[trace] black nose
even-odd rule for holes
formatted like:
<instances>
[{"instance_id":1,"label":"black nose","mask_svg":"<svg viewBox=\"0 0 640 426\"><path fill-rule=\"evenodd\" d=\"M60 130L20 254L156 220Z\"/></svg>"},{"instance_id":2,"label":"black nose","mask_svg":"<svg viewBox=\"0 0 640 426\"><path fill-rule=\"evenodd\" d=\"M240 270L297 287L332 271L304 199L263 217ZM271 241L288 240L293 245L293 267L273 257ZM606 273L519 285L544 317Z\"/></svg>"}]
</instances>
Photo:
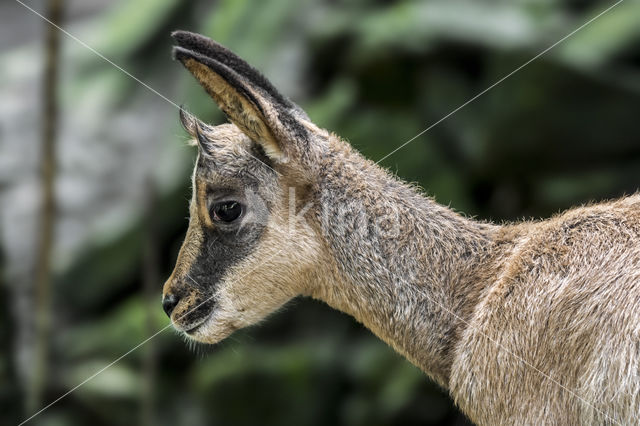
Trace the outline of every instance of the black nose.
<instances>
[{"instance_id":1,"label":"black nose","mask_svg":"<svg viewBox=\"0 0 640 426\"><path fill-rule=\"evenodd\" d=\"M168 316L170 317L172 312L178 303L180 299L176 296L172 294L168 293L163 297L162 304L163 309L167 315Z\"/></svg>"}]
</instances>

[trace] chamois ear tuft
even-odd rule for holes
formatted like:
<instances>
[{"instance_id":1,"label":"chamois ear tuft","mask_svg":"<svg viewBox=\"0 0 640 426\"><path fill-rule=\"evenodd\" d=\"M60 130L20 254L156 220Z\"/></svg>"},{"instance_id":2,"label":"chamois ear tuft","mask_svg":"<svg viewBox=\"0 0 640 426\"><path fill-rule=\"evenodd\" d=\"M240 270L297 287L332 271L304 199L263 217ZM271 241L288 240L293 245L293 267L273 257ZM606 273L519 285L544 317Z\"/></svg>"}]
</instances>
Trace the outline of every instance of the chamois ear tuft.
<instances>
[{"instance_id":1,"label":"chamois ear tuft","mask_svg":"<svg viewBox=\"0 0 640 426\"><path fill-rule=\"evenodd\" d=\"M186 111L181 104L179 112L179 116L180 122L184 130L192 137L196 137L196 131L197 119L191 114Z\"/></svg>"},{"instance_id":2,"label":"chamois ear tuft","mask_svg":"<svg viewBox=\"0 0 640 426\"><path fill-rule=\"evenodd\" d=\"M179 45L173 48L174 58L182 63L194 76L232 122L254 141L260 145L268 157L278 162L285 162L291 157L295 157L305 148L308 141L307 127L300 121L306 119L306 115L301 109L281 95L276 90L261 74L244 61L222 46L207 38L196 34L185 32L174 32L173 35Z\"/></svg>"},{"instance_id":3,"label":"chamois ear tuft","mask_svg":"<svg viewBox=\"0 0 640 426\"><path fill-rule=\"evenodd\" d=\"M207 155L211 154L215 148L214 144L210 141L204 135L202 131L203 127L209 127L203 123L193 115L188 112L181 106L179 115L181 124L187 133L191 136L190 143L193 146L198 146L201 152Z\"/></svg>"}]
</instances>

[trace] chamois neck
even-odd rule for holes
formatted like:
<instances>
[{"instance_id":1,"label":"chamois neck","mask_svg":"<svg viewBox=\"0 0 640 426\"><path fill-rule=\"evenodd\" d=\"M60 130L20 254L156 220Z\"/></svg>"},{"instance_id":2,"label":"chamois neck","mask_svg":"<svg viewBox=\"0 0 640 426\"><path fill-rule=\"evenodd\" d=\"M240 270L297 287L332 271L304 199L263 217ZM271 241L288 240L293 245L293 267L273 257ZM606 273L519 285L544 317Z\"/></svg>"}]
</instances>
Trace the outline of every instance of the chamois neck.
<instances>
[{"instance_id":1,"label":"chamois neck","mask_svg":"<svg viewBox=\"0 0 640 426\"><path fill-rule=\"evenodd\" d=\"M317 178L317 219L331 262L311 295L353 316L446 388L453 355L452 351L462 327L472 311L482 290L488 282L492 236L499 227L470 220L422 195L414 188L400 181L344 144L339 143L324 157Z\"/></svg>"}]
</instances>

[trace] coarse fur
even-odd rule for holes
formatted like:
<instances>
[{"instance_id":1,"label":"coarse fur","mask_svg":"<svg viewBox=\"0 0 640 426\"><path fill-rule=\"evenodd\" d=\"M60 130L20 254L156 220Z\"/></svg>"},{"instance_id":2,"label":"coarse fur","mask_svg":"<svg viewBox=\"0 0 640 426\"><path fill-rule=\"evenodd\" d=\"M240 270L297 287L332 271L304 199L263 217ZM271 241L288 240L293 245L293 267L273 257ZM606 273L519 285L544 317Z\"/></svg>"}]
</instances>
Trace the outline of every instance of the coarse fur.
<instances>
[{"instance_id":1,"label":"coarse fur","mask_svg":"<svg viewBox=\"0 0 640 426\"><path fill-rule=\"evenodd\" d=\"M337 136L316 127L299 107L278 93L262 75L224 47L200 35L176 31L174 56L190 70L233 123L212 127L181 110L181 121L200 149L194 175L189 228L174 271L163 290L178 300L169 312L175 327L194 340L216 343L238 329L256 323L297 295L311 296L353 316L446 389L469 419L481 425L560 424L636 424L640 423L640 201L640 195L570 210L546 221L499 225L470 220L439 204L359 154ZM242 203L242 215L230 224L219 220L211 210L222 199Z\"/></svg>"}]
</instances>

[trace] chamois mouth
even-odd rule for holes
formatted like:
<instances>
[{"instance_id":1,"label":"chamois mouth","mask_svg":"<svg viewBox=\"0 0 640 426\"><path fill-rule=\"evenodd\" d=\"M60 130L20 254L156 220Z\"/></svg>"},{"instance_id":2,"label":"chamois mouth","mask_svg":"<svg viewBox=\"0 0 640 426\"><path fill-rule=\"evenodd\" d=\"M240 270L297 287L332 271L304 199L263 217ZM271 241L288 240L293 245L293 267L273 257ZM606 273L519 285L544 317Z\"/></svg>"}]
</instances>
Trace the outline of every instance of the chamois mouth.
<instances>
[{"instance_id":1,"label":"chamois mouth","mask_svg":"<svg viewBox=\"0 0 640 426\"><path fill-rule=\"evenodd\" d=\"M214 316L216 309L216 303L205 303L198 306L190 308L191 311L187 310L186 314L178 315L172 320L174 328L190 336L191 336L201 328Z\"/></svg>"},{"instance_id":2,"label":"chamois mouth","mask_svg":"<svg viewBox=\"0 0 640 426\"><path fill-rule=\"evenodd\" d=\"M230 335L239 328L237 325L221 317L224 315L219 310L214 308L210 312L209 314L203 317L195 323L189 324L189 328L183 328L182 332L188 339L203 343L212 344L218 343Z\"/></svg>"},{"instance_id":3,"label":"chamois mouth","mask_svg":"<svg viewBox=\"0 0 640 426\"><path fill-rule=\"evenodd\" d=\"M188 335L192 335L196 333L207 321L213 314L213 310L209 315L205 316L202 320L195 324L190 324L189 328L187 328L183 329L183 332Z\"/></svg>"}]
</instances>

